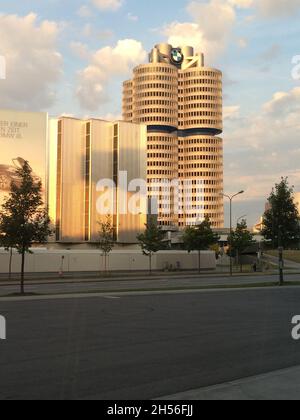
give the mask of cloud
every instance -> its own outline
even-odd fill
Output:
[[[123,0],[92,0],[93,5],[97,8],[103,11],[112,11],[114,12],[120,9],[123,3]]]
[[[187,7],[187,11],[191,17],[192,22],[172,22],[163,28],[162,33],[168,38],[168,42],[174,45],[182,45],[186,44],[194,46],[197,50],[203,52],[209,61],[213,61],[219,54],[223,52],[227,45],[232,33],[236,20],[236,13],[235,6],[230,1],[224,0],[211,0],[206,3],[195,1],[191,1]]]
[[[224,120],[230,120],[238,118],[240,113],[240,106],[225,106],[223,110]]]
[[[63,63],[62,58],[57,49],[57,40],[59,32],[59,27],[57,23],[46,21],[39,22],[37,16],[32,13],[24,17],[20,17],[16,15],[0,15],[0,55],[5,56],[7,67],[7,79],[0,81],[0,87],[1,107],[28,109],[46,109],[54,103],[56,94],[55,89],[55,85],[59,80],[62,74],[62,67]]]
[[[240,117],[225,121],[226,130],[224,135],[225,143],[226,181],[227,189],[232,190],[244,188],[247,192],[246,198],[250,200],[258,199],[265,200],[275,182],[279,181],[281,176],[289,176],[292,183],[300,190],[300,148],[299,144],[300,132],[300,86],[288,91],[276,92],[270,100],[266,102],[256,114],[244,118]]]
[[[124,78],[128,76],[133,67],[145,61],[147,55],[141,43],[135,40],[128,39],[118,41],[116,47],[105,47],[92,54],[90,62],[78,75],[78,86],[76,94],[82,108],[91,111],[97,111],[100,107],[102,103],[108,101],[108,95],[107,91],[108,85],[114,78],[120,77]]]
[[[255,4],[261,16],[268,18],[273,17],[291,16],[300,10],[300,0],[256,0]]]
[[[204,53],[209,62],[214,61],[218,55],[222,54],[229,44],[233,36],[234,30],[237,24],[237,13],[240,8],[251,14],[244,19],[253,22],[258,16],[265,19],[284,16],[291,16],[300,10],[300,0],[209,0],[205,2],[201,0],[193,0],[188,3],[186,10],[192,20],[183,22],[177,21],[171,22],[163,27],[161,31],[167,38],[168,42],[174,45],[184,45],[188,44],[193,46],[198,50]],[[243,37],[235,41],[242,48],[247,48],[247,42]]]

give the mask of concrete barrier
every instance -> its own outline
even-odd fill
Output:
[[[33,249],[33,254],[26,254],[26,260],[25,271],[28,273],[58,273],[62,270],[64,272],[95,272],[104,270],[104,258],[98,250],[89,250],[85,251],[81,250],[76,251],[72,250],[53,250]],[[194,270],[198,269],[198,253],[193,253],[189,254],[184,251],[161,251],[153,256],[152,266],[154,270],[176,269],[187,270]],[[144,271],[148,270],[150,260],[139,251],[130,250],[126,251],[112,251],[109,257],[109,270],[114,271]],[[211,251],[201,251],[201,270],[214,270],[216,267],[215,253]],[[9,253],[0,249],[0,273],[7,273],[9,265]],[[12,272],[17,274],[20,270],[21,262],[21,256],[14,252],[12,263]]]

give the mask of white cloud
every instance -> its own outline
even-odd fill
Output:
[[[57,40],[59,32],[59,28],[56,23],[47,21],[38,22],[38,17],[34,14],[30,14],[24,17],[20,17],[16,15],[0,15],[0,54],[5,57],[7,65],[7,79],[0,82],[0,87],[1,107],[29,109],[45,109],[52,105],[55,99],[55,85],[59,80],[62,73],[62,58],[57,49]]]
[[[117,11],[122,6],[123,2],[123,0],[92,0],[92,2],[94,5],[96,7],[101,10],[108,11]]]
[[[223,110],[224,121],[225,120],[230,120],[238,118],[240,113],[240,106],[225,106]]]
[[[109,46],[99,50],[92,55],[89,65],[78,74],[78,86],[76,94],[82,108],[92,111],[98,110],[102,103],[108,100],[107,87],[112,78],[120,77],[124,78],[128,76],[133,67],[141,63],[146,59],[147,55],[141,43],[135,40],[129,39],[124,40],[120,40],[114,48]]]
[[[264,17],[272,17],[291,16],[296,12],[300,10],[300,0],[256,0],[256,6],[260,14]]]
[[[168,42],[174,45],[184,45],[188,44],[195,47],[199,51],[203,52],[207,58],[209,62],[214,61],[216,57],[223,52],[229,41],[236,19],[236,14],[235,7],[227,0],[211,0],[207,3],[196,1],[192,1],[187,5],[187,10],[192,19],[192,22],[172,22],[164,27],[162,33],[168,38]]]
[[[171,22],[162,28],[162,32],[167,38],[169,43],[176,45],[190,44],[205,54],[209,62],[215,60],[217,56],[225,50],[233,36],[234,29],[237,23],[237,9],[243,9],[247,10],[252,14],[244,18],[245,20],[252,21],[258,17],[269,18],[292,15],[300,9],[300,0],[209,0],[205,2],[198,0],[191,0],[187,6],[187,11],[191,17],[191,21],[180,22],[180,21]],[[247,48],[247,42],[243,37],[235,41],[242,48]]]
[[[227,167],[225,172],[227,189],[246,188],[248,199],[265,199],[275,182],[279,181],[281,176],[289,176],[292,183],[300,190],[300,148],[299,144],[300,132],[300,87],[288,91],[275,93],[271,99],[262,106],[260,112],[243,118],[231,119],[224,122],[226,127],[224,136]],[[234,166],[228,163],[234,161]]]

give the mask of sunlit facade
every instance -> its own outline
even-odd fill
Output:
[[[123,88],[123,120],[130,122],[146,124],[148,133],[147,150],[147,165],[148,195],[157,199],[159,211],[159,223],[167,228],[197,224],[208,216],[216,229],[224,226],[224,211],[222,194],[223,188],[223,140],[219,136],[223,130],[222,103],[222,73],[216,69],[205,67],[203,54],[195,54],[192,47],[175,48],[167,44],[159,44],[151,51],[148,64],[140,65],[133,70],[133,78],[125,82]],[[180,192],[178,197],[174,197],[172,188],[164,190],[163,181],[170,184],[179,179]]]
[[[50,217],[56,227],[56,241],[62,243],[96,243],[99,238],[100,223],[105,221],[109,218],[114,227],[117,242],[121,244],[137,243],[136,235],[143,230],[146,222],[147,194],[140,195],[140,212],[136,214],[130,211],[124,202],[129,202],[133,194],[127,191],[128,184],[136,179],[146,179],[146,127],[142,125],[123,122],[109,122],[95,119],[85,120],[63,117],[50,120],[49,129],[49,205]],[[110,187],[110,182],[114,183],[117,188]]]

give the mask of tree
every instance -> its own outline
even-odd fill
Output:
[[[165,234],[162,230],[157,224],[155,218],[151,217],[146,225],[145,224],[146,229],[144,233],[137,236],[140,245],[144,255],[149,256],[149,271],[152,275],[152,258],[155,253],[166,248],[165,238]]]
[[[300,239],[300,234],[299,213],[295,202],[294,191],[294,187],[289,186],[288,178],[282,178],[281,182],[275,185],[268,200],[269,204],[269,207],[266,211],[263,218],[263,226],[262,233],[266,240],[271,241],[274,248],[283,247],[283,248],[298,247]]]
[[[209,218],[207,217],[202,223],[196,226],[186,227],[183,237],[184,247],[189,253],[193,251],[198,251],[198,262],[199,274],[201,271],[201,251],[210,249],[210,247],[218,243],[220,237],[213,232]]]
[[[24,162],[23,166],[15,170],[16,174],[17,182],[12,182],[11,187],[11,192],[4,202],[0,216],[0,228],[1,236],[3,241],[9,243],[11,247],[15,248],[21,256],[21,294],[25,293],[24,283],[25,259],[26,253],[31,253],[30,249],[34,243],[45,244],[52,233],[50,226],[50,221],[47,210],[45,209],[42,196],[42,183],[33,177],[32,170],[28,162]]]
[[[109,216],[108,216],[105,222],[99,222],[100,229],[99,234],[99,244],[98,242],[99,247],[102,251],[104,256],[105,266],[105,273],[107,272],[107,268],[108,266],[107,261],[109,257],[109,255],[113,249],[115,245],[115,231],[113,226],[111,217]]]
[[[1,232],[0,233],[0,247],[2,247],[7,251],[9,252],[9,280],[11,279],[12,273],[12,265],[13,251],[15,243],[15,241],[12,235],[12,233],[8,235]],[[1,219],[1,215],[0,217]]]
[[[231,245],[231,249],[229,252],[231,257],[236,257],[239,263],[239,258],[245,250],[255,244],[254,235],[248,229],[246,220],[242,220],[240,224],[238,222],[236,230],[232,232],[231,239],[229,235],[228,241]],[[241,273],[243,268],[241,263]]]

